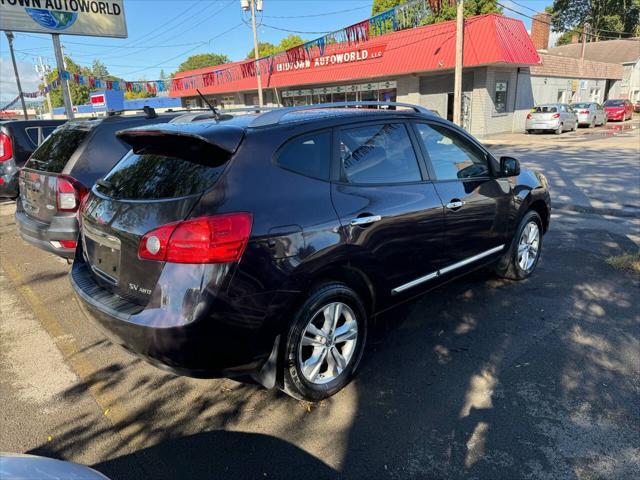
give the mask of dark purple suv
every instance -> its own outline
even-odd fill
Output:
[[[549,225],[550,205],[546,179],[540,174],[520,169],[518,161],[507,156],[497,160],[467,132],[421,108],[399,104],[385,104],[387,109],[355,108],[335,104],[281,109],[214,122],[149,126],[117,133],[133,149],[93,188],[81,210],[81,237],[71,274],[72,285],[84,305],[111,339],[156,365],[181,374],[198,377],[250,377],[269,387],[277,386],[292,396],[317,401],[342,389],[356,373],[372,318],[383,310],[470,271],[491,264],[501,276],[519,280],[532,274],[540,257],[543,235]],[[361,102],[357,107],[372,107],[376,102]]]

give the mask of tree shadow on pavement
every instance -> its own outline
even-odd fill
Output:
[[[102,436],[118,437],[114,448],[99,453],[102,461],[93,466],[114,478],[145,478],[273,478],[631,478],[640,466],[637,429],[639,388],[637,384],[640,329],[637,304],[638,279],[616,271],[604,263],[603,256],[625,250],[625,239],[601,231],[577,233],[552,231],[545,239],[545,250],[538,270],[529,280],[516,283],[498,280],[483,273],[452,283],[387,313],[371,336],[360,374],[350,386],[330,399],[313,406],[296,401],[280,393],[230,381],[197,381],[163,373],[137,361],[106,366],[65,393],[71,399],[87,391],[99,398],[113,398],[109,420],[88,426],[90,419],[81,417],[61,427],[53,440],[30,453],[78,460]]]

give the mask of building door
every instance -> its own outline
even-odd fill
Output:
[[[453,122],[454,100],[454,93],[448,93],[447,96],[447,107],[446,116],[447,120],[451,121]]]
[[[461,119],[463,128],[468,131],[470,127],[471,111],[471,94],[467,92],[463,92],[461,102]],[[454,114],[453,116],[454,106],[454,93],[447,93],[447,107],[446,116],[447,120],[453,122]]]

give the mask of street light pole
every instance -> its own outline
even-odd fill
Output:
[[[10,52],[14,70],[18,91],[19,96],[20,98],[24,116],[24,119],[27,120],[28,116],[26,105],[20,81],[19,74],[14,52],[13,45],[13,33],[9,31],[6,31],[6,36],[9,44]]]
[[[454,101],[453,122],[462,127],[461,109],[462,105],[462,81],[463,59],[463,46],[464,24],[464,0],[457,0],[456,33],[456,54],[455,63],[454,86]]]
[[[258,62],[259,56],[259,47],[257,34],[255,13],[256,11],[256,0],[250,0],[250,3],[252,22],[253,37],[254,49],[255,67],[257,80],[259,105],[261,108],[263,105],[263,96],[261,76],[260,67]],[[261,5],[257,8],[262,11]]]

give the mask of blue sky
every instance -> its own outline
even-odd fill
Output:
[[[227,54],[232,60],[243,59],[253,46],[249,18],[241,10],[239,0],[124,0],[125,13],[129,35],[129,39],[115,39],[62,35],[61,39],[67,53],[78,63],[90,65],[95,57],[104,62],[111,73],[128,80],[155,79],[159,77],[161,67],[169,74],[191,54],[210,52]],[[313,39],[325,32],[335,30],[369,17],[372,0],[263,0],[264,8],[259,29],[259,40],[277,43],[290,32],[277,29],[296,31],[305,39]],[[24,91],[37,90],[38,79],[33,66],[39,55],[44,57],[45,62],[55,66],[50,36],[46,35],[16,33],[14,44]],[[17,91],[6,38],[3,34],[0,39],[0,102],[14,98]],[[553,0],[501,0],[503,5],[528,15],[544,9]],[[505,9],[506,15],[522,19],[529,29],[530,19]]]

